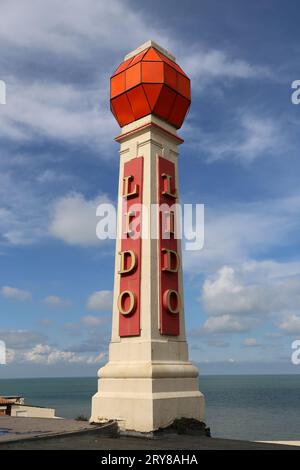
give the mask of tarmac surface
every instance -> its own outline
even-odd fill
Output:
[[[101,427],[89,425],[89,423],[80,421],[55,419],[0,417],[0,430],[8,430],[8,432],[0,436],[0,451],[5,450],[300,450],[298,446],[288,445],[279,445],[272,443],[260,443],[226,439],[211,438],[197,435],[177,434],[173,432],[163,432],[152,438],[145,438],[134,436],[120,436],[116,431],[116,426],[112,425]]]

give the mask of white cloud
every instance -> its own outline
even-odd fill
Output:
[[[42,301],[45,303],[45,304],[50,306],[57,307],[62,307],[60,308],[69,307],[71,304],[71,302],[58,296],[52,295],[48,296]]]
[[[190,54],[183,58],[183,64],[186,72],[190,74],[195,84],[201,87],[203,83],[207,85],[207,81],[217,78],[234,79],[240,79],[263,78],[270,77],[270,73],[267,68],[253,65],[244,60],[232,58],[224,51],[211,49],[213,50],[201,50]]]
[[[22,64],[8,78],[8,97],[7,104],[1,113],[0,135],[15,140],[29,140],[38,136],[97,146],[103,149],[110,145],[116,124],[107,107],[109,76],[122,58],[120,46],[125,54],[150,38],[179,53],[179,60],[192,76],[194,83],[203,85],[209,80],[220,78],[232,78],[247,79],[255,77],[260,78],[268,75],[266,68],[254,66],[243,60],[232,58],[223,50],[207,50],[199,44],[195,45],[196,53],[187,54],[187,45],[180,42],[176,36],[168,33],[163,25],[149,19],[149,12],[145,15],[127,2],[113,0],[109,2],[70,0],[61,1],[57,0],[27,0],[26,5],[6,0],[1,0],[0,41],[9,58],[15,56],[15,62]],[[38,55],[42,73],[48,61],[55,73],[40,76],[36,73],[34,83],[31,78],[32,68],[31,64],[36,60],[34,55]],[[61,64],[71,63],[74,70],[72,80],[78,84],[69,83],[65,76],[58,80],[59,70],[65,71]],[[87,79],[86,69],[91,81],[79,83],[83,73]],[[24,70],[25,76],[19,76],[20,70]],[[25,46],[27,55],[22,54]],[[26,72],[30,80],[26,80]],[[95,80],[96,72],[99,79]]]
[[[286,315],[282,322],[279,325],[279,329],[283,332],[287,334],[294,335],[296,335],[300,333],[300,315],[292,314],[288,315]]]
[[[102,195],[90,200],[85,199],[83,195],[79,193],[72,193],[57,200],[53,207],[50,223],[49,231],[51,235],[71,245],[92,246],[100,243],[96,236],[96,224],[97,226],[96,209],[100,203],[111,203],[106,195]]]
[[[101,337],[97,343],[97,348],[93,345],[87,344],[84,349],[80,343],[77,347],[63,349],[59,347],[49,344],[47,336],[40,333],[28,330],[0,330],[0,337],[6,344],[8,355],[8,362],[44,364],[47,365],[61,363],[71,363],[94,364],[98,363],[106,356],[106,352],[99,352],[101,341]],[[95,350],[95,354],[90,353]]]
[[[46,318],[42,318],[39,322],[40,325],[44,327],[48,327],[52,325],[53,324],[53,320]]]
[[[255,257],[263,252],[278,250],[289,240],[289,244],[298,243],[299,223],[300,197],[296,196],[269,201],[246,204],[237,204],[205,212],[205,240],[204,249],[198,252],[184,252],[184,267],[191,275],[200,274],[205,275],[201,300],[204,313],[210,315],[200,332],[213,333],[226,330],[231,332],[251,329],[263,322],[274,322],[276,318],[285,316],[286,312],[295,313],[300,312],[300,261],[296,259],[287,262],[271,259],[255,260]]]
[[[231,140],[226,142],[220,143],[216,142],[211,146],[209,150],[211,154],[210,160],[216,160],[229,157],[238,159],[245,162],[250,162],[261,156],[277,154],[280,147],[279,135],[282,139],[282,134],[278,132],[278,126],[276,122],[269,118],[268,119],[250,115],[243,115],[240,121],[241,131],[236,141],[231,134]]]
[[[107,317],[98,317],[90,315],[88,315],[81,318],[81,323],[86,326],[89,327],[95,327],[100,326],[107,322]]]
[[[300,196],[297,194],[291,197],[260,201],[254,203],[232,204],[215,208],[211,206],[205,207],[205,235],[204,248],[200,251],[184,252],[184,269],[194,274],[214,272],[224,265],[240,265],[253,259],[257,252],[264,250],[279,249],[287,240],[291,243],[298,240],[300,225],[298,214],[300,210]],[[278,264],[286,270],[292,269],[299,273],[300,262],[295,259],[295,262]],[[271,260],[266,262],[276,270],[277,263]]]
[[[270,321],[274,324],[275,319],[284,318],[278,326],[281,331],[290,334],[300,332],[300,317],[292,313],[287,316],[286,312],[300,312],[300,263],[278,263],[270,261],[249,261],[238,266],[222,266],[215,275],[207,277],[203,284],[201,301],[204,313],[209,316],[200,329],[200,333],[230,333],[247,331],[265,322]],[[247,346],[258,346],[259,344],[251,344],[249,338],[243,344]]]
[[[79,354],[75,352],[70,351],[66,351],[50,346],[46,344],[38,344],[28,351],[24,352],[20,362],[25,362],[39,364],[45,364],[70,363],[95,364],[101,361],[105,357],[105,353],[101,353],[96,355]]]
[[[99,97],[101,93],[98,88],[99,84],[95,85],[94,89],[82,89],[77,85],[46,82],[36,84],[10,83],[10,98],[7,104],[1,112],[0,119],[1,124],[0,133],[3,137],[10,137],[16,140],[28,140],[43,137],[58,140],[72,144],[79,143],[89,146],[98,147],[104,150],[111,146],[115,130],[114,119],[102,101],[99,107]]]
[[[203,294],[202,299],[205,309],[209,314],[214,315],[233,314],[231,315],[252,314],[268,311],[273,306],[266,302],[267,293],[265,285],[245,285],[234,268],[225,266],[218,271],[215,280],[207,279],[203,285]]]
[[[205,133],[197,128],[197,131],[192,124],[188,124],[186,130],[189,136],[190,144],[196,149],[200,150],[202,155],[203,153],[207,154],[207,161],[211,163],[215,161],[227,159],[236,161],[242,164],[247,164],[251,163],[258,158],[267,157],[273,157],[280,154],[284,148],[285,153],[289,144],[284,132],[284,127],[282,123],[279,124],[279,117],[276,120],[271,117],[257,115],[242,111],[237,111],[234,117],[230,122],[224,122],[224,126],[230,127],[230,132],[221,133],[216,139],[216,133],[211,134]]]
[[[274,274],[272,278],[265,277],[263,280],[260,263],[256,262],[256,271],[253,262],[249,276],[249,267],[247,263],[239,268],[235,268],[227,266],[222,267],[213,279],[208,279],[204,282],[202,300],[205,309],[208,314],[216,316],[226,314],[242,316],[243,315],[247,316],[277,313],[282,313],[289,309],[300,309],[300,276],[297,278],[288,278],[282,279],[282,274],[280,271],[280,265],[278,262],[278,268],[277,279]],[[256,272],[258,273],[255,281],[253,281]]]
[[[54,143],[61,143],[73,146],[91,147],[98,152],[100,158],[112,157],[110,150],[117,127],[108,108],[108,98],[109,76],[121,60],[123,55],[151,37],[174,52],[185,58],[187,47],[158,23],[149,21],[149,11],[146,15],[129,3],[115,0],[109,2],[70,0],[61,1],[57,0],[27,0],[26,4],[7,0],[1,0],[0,39],[5,67],[8,95],[7,104],[1,108],[0,121],[0,138],[9,140],[15,145],[44,142],[45,138]],[[33,175],[34,181],[41,184],[34,186],[31,176],[25,175],[20,181],[11,174],[0,174],[0,231],[5,242],[14,245],[22,245],[35,242],[48,236],[48,225],[47,208],[52,201],[52,196],[43,192],[50,183],[66,180],[66,175],[41,167],[38,175]],[[261,69],[230,57],[223,51],[208,51],[195,44],[201,55],[188,57],[186,64],[196,76],[225,77],[244,78],[263,75]],[[71,244],[91,244],[95,242],[93,235],[83,235],[84,227],[80,226],[78,239],[63,226],[63,222],[54,220],[51,234]],[[1,159],[10,162],[17,161],[19,155],[2,153]],[[32,63],[39,63],[38,69],[32,67]],[[67,158],[62,151],[59,158]],[[53,152],[49,152],[53,160]]]
[[[3,328],[0,332],[0,338],[5,341],[6,345],[9,349],[17,350],[21,350],[32,347],[39,343],[44,342],[46,339],[45,335],[37,332],[26,330],[3,330]]]
[[[70,179],[70,176],[63,173],[59,173],[54,171],[50,169],[47,169],[43,171],[36,177],[37,182],[41,183],[42,184],[49,184],[58,182],[62,182],[67,180]]]
[[[255,347],[259,346],[259,344],[256,338],[245,338],[242,343],[244,346],[249,347]]]
[[[13,287],[7,286],[3,286],[1,289],[1,293],[3,297],[15,299],[21,301],[23,301],[30,300],[32,297],[31,293],[28,291]]]
[[[109,77],[113,70],[123,58],[120,52],[120,45],[126,53],[152,37],[166,45],[170,42],[158,28],[153,28],[140,12],[121,1],[100,2],[96,0],[87,0],[83,3],[79,0],[44,0],[42,3],[36,0],[27,0],[26,5],[4,0],[1,4],[0,31],[0,41],[9,58],[13,55],[18,66],[7,79],[8,87],[7,105],[1,109],[0,124],[0,136],[15,140],[26,141],[40,137],[44,137],[74,144],[97,147],[103,150],[111,146],[117,126],[107,104],[108,98]],[[61,64],[69,64],[73,68],[72,83],[68,83],[68,78],[63,76],[65,69]],[[32,82],[32,63],[37,61],[36,56],[41,64],[40,69]],[[47,60],[52,67],[51,72],[44,76]],[[27,51],[26,55],[22,54],[25,46]],[[20,68],[25,75],[20,76]],[[60,80],[59,75],[60,69],[62,75]]]
[[[111,311],[112,307],[113,295],[112,291],[107,290],[103,290],[101,291],[97,291],[91,294],[88,299],[87,302],[87,308],[90,310],[96,311],[105,312]]]
[[[164,34],[159,32],[159,28],[154,29],[143,14],[126,2],[115,0],[108,2],[100,2],[96,0],[87,0],[83,3],[79,0],[66,0],[62,2],[58,0],[44,0],[42,4],[37,0],[27,0],[26,4],[12,2],[8,0],[2,0],[1,7],[0,30],[0,38],[9,45],[36,50],[55,53],[61,56],[72,55],[81,59],[87,55],[91,55],[100,47],[114,50],[118,50],[121,44],[126,49],[134,48],[138,45],[151,37],[155,37],[159,40],[166,40]],[[18,34],[13,33],[18,30]]]
[[[244,319],[234,317],[230,315],[226,314],[216,317],[211,317],[206,320],[203,325],[201,329],[202,333],[237,333],[247,331],[250,327],[249,321]]]

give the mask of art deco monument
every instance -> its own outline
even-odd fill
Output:
[[[183,143],[176,130],[181,127],[191,102],[189,79],[170,53],[150,40],[126,56],[111,78],[110,100],[111,110],[121,128],[121,133],[116,139],[120,144],[120,159],[118,221],[116,247],[112,333],[109,351],[109,362],[98,371],[98,391],[92,400],[92,423],[116,419],[121,429],[148,432],[170,425],[177,418],[186,417],[204,421],[204,398],[199,389],[198,369],[189,362],[185,328],[180,239],[176,236],[178,227],[176,205],[179,201],[178,162],[178,146]],[[141,203],[145,207],[145,212],[139,209]]]

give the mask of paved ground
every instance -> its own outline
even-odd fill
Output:
[[[63,419],[16,417],[5,416],[0,418],[0,444],[3,442],[28,438],[47,434],[56,433],[54,434],[78,431],[91,427],[88,422]],[[4,429],[5,433],[1,434]]]
[[[80,422],[72,420],[62,420],[27,418],[17,418],[5,417],[0,419],[0,429],[6,428],[11,430],[11,435],[7,434],[0,437],[0,450],[99,450],[195,450],[208,450],[212,449],[221,450],[265,450],[269,449],[276,450],[299,450],[299,447],[278,445],[271,443],[258,443],[242,441],[210,438],[193,435],[181,435],[170,433],[162,433],[159,438],[149,439],[134,437],[116,437],[115,431],[110,431],[109,427],[100,429],[85,422]],[[45,434],[72,433],[68,435],[45,437]]]
[[[181,436],[175,435],[165,436],[160,439],[155,440],[130,437],[113,438],[105,436],[79,435],[76,436],[60,437],[19,442],[11,442],[4,445],[0,445],[0,450],[80,450],[171,450],[175,449],[180,450],[275,450],[299,450],[299,448],[291,446],[284,446],[272,444],[251,443],[251,442],[227,440],[201,437],[195,436]]]

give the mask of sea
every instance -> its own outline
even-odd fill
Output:
[[[200,387],[205,396],[206,402],[206,423],[211,429],[212,437],[252,440],[300,440],[300,375],[214,375],[201,376]],[[84,377],[76,378],[43,378],[21,379],[0,379],[0,395],[21,395],[25,397],[26,403],[36,405],[55,408],[57,417],[75,418],[81,415],[88,418],[90,414],[91,397],[96,392],[97,382],[95,378]]]

